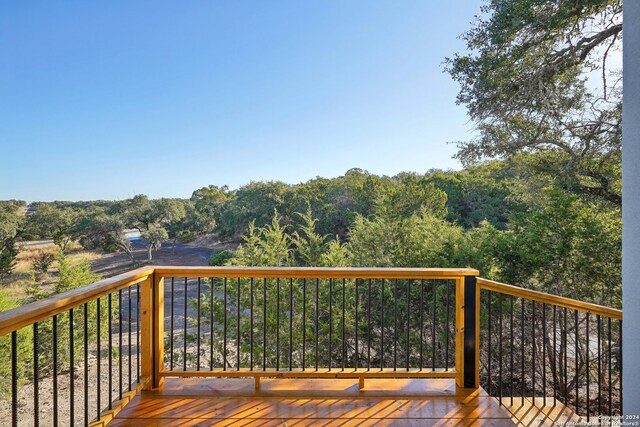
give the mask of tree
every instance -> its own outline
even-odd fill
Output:
[[[169,233],[165,227],[169,226],[172,222],[181,220],[185,215],[185,208],[183,204],[180,200],[163,198],[156,200],[149,200],[145,195],[137,195],[132,199],[125,201],[122,206],[126,219],[128,225],[139,230],[143,238],[147,239],[148,260],[151,261],[152,257],[152,249],[156,250],[160,248],[161,244],[169,238]]]
[[[15,263],[15,259],[18,253],[16,245],[16,240],[22,224],[22,218],[19,214],[18,207],[19,206],[10,201],[7,202],[0,202],[0,281],[12,273]]]
[[[194,206],[198,227],[203,232],[208,233],[214,231],[219,220],[221,207],[233,198],[233,194],[229,190],[227,185],[219,187],[214,185],[210,185],[194,191],[191,197],[191,201]]]
[[[125,234],[125,224],[123,220],[116,215],[108,215],[104,208],[96,208],[86,213],[78,222],[75,228],[74,232],[80,243],[86,249],[90,249],[99,248],[106,251],[120,251],[126,253],[133,262],[133,249],[131,244]]]
[[[478,126],[479,136],[474,140],[460,143],[458,157],[467,165],[485,158],[508,158],[519,153],[545,153],[532,164],[536,172],[550,174],[563,189],[621,205],[621,69],[612,53],[621,50],[622,0],[490,0],[483,8],[472,29],[463,35],[469,52],[446,59],[446,69],[461,86],[456,102],[466,105],[468,113]]]
[[[68,207],[57,207],[48,203],[42,203],[37,205],[36,211],[27,217],[26,228],[28,233],[43,238],[52,238],[54,242],[60,249],[64,251],[73,238],[73,230],[80,216],[80,210]]]
[[[412,174],[403,174],[395,184],[386,188],[386,191],[382,191],[376,201],[375,215],[380,216],[388,216],[398,218],[407,218],[414,214],[425,211],[436,217],[442,218],[446,216],[447,212],[446,204],[447,200],[447,194],[443,191],[437,188],[425,178]]]

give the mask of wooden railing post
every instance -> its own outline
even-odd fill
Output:
[[[139,324],[141,339],[140,350],[141,376],[149,379],[153,377],[153,276],[150,276],[140,284],[140,326]],[[152,385],[151,381],[147,381],[143,389],[150,389]]]
[[[458,387],[471,388],[479,388],[479,299],[480,293],[477,285],[475,276],[464,276],[456,279],[456,382]]]
[[[153,349],[152,353],[153,363],[152,384],[153,388],[157,388],[162,387],[164,380],[160,375],[164,365],[164,278],[155,273],[153,275],[153,329]]]

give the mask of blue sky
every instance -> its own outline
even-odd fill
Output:
[[[354,167],[389,176],[402,171],[426,172],[429,168],[461,168],[451,157],[457,149],[447,141],[468,140],[474,132],[463,107],[454,105],[458,87],[442,69],[442,59],[465,48],[458,36],[469,27],[480,6],[480,0],[440,1],[304,1],[268,1],[2,2],[0,12],[0,199],[49,200],[122,199],[141,193],[154,197],[189,197],[193,190],[211,184],[237,187],[254,180],[280,180],[291,183],[303,182],[316,176],[335,177]]]

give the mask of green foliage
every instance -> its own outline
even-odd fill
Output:
[[[23,221],[18,212],[19,205],[12,201],[0,201],[0,280],[3,280],[12,273],[15,265],[15,259],[18,253],[16,242]]]
[[[509,229],[492,239],[494,256],[497,262],[500,279],[518,286],[530,287],[582,300],[595,302],[607,306],[621,307],[621,214],[619,209],[612,209],[597,203],[588,203],[573,195],[568,194],[556,188],[547,190],[547,200],[543,205],[533,208],[526,214],[515,215],[511,220]]]
[[[172,223],[183,219],[186,215],[184,203],[180,200],[176,199],[168,199],[164,198],[156,200],[151,200],[143,195],[138,195],[133,198],[122,203],[120,208],[123,212],[125,216],[127,225],[137,229],[141,232],[143,238],[147,240],[147,252],[149,262],[152,258],[152,250],[160,248],[161,244],[165,241],[169,239],[169,233],[166,228]]]
[[[18,360],[17,368],[19,385],[24,384],[30,374],[29,369],[29,361],[33,358],[32,341],[32,333],[30,328],[22,328],[17,333],[17,343],[18,353],[22,356]],[[9,396],[11,391],[11,363],[9,363],[11,356],[11,333],[0,337],[0,396]],[[20,306],[20,302],[12,297],[5,291],[0,288],[0,313]]]
[[[350,232],[350,240],[348,244],[351,264],[357,266],[394,267],[465,267],[459,257],[459,250],[463,242],[463,231],[461,227],[454,225],[423,211],[401,219],[389,218],[385,216],[379,216],[372,219],[358,217]]]
[[[447,70],[462,87],[456,101],[464,105],[480,131],[478,139],[461,143],[458,157],[467,165],[483,158],[507,158],[520,153],[543,153],[535,172],[553,177],[566,190],[621,205],[621,69],[609,59],[621,48],[622,24],[622,0],[560,0],[556,1],[534,0],[490,0],[482,9],[482,13],[472,28],[463,35],[468,52],[447,59]]]
[[[375,214],[381,216],[396,218],[405,218],[420,212],[428,212],[430,215],[441,218],[446,216],[447,212],[446,204],[447,200],[447,194],[443,191],[435,187],[432,183],[428,182],[428,178],[419,176],[414,174],[403,174],[397,182],[381,191],[377,200]]]
[[[233,256],[233,252],[226,250],[213,250],[209,259],[209,266],[222,266],[226,264]]]
[[[98,248],[110,252],[122,251],[133,258],[132,251],[132,247],[125,235],[125,222],[117,215],[109,215],[104,208],[95,208],[85,212],[78,222],[74,231],[74,235],[85,249],[94,249]]]
[[[51,238],[54,242],[61,250],[65,250],[67,246],[73,239],[74,228],[80,216],[81,211],[77,209],[69,207],[56,207],[55,205],[47,203],[41,203],[36,205],[36,211],[28,216],[25,227],[28,235],[39,238]]]
[[[50,267],[55,260],[55,255],[49,252],[39,251],[36,256],[32,263],[32,266],[35,272],[39,274],[44,274],[48,272]]]

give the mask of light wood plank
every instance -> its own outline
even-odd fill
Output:
[[[205,371],[190,370],[184,371],[169,371],[163,370],[158,373],[162,377],[177,377],[181,378],[190,377],[259,377],[282,378],[456,378],[457,374],[455,369],[446,370],[441,368],[433,370],[427,369],[422,370],[416,369],[411,369],[407,371],[404,369],[393,370],[392,368],[366,370],[366,368],[356,369],[352,369],[348,368],[343,371],[336,368],[330,370],[327,368],[301,370],[301,368],[295,368],[291,371],[285,370],[278,371],[272,367],[265,370],[251,370],[247,368],[242,368],[238,370],[222,370],[222,368],[214,368],[216,369]]]
[[[153,320],[154,322],[153,313],[153,279],[150,277],[141,283],[140,290],[140,337],[141,341],[140,346],[140,363],[141,375],[148,378],[152,378],[154,366],[153,361]],[[149,380],[145,389],[150,389],[153,385]]]
[[[135,388],[122,394],[122,399],[112,403],[112,409],[103,411],[100,415],[100,419],[89,423],[89,427],[103,427],[111,424],[112,421],[124,407],[132,401],[141,390],[147,387],[150,382],[150,377],[141,377],[140,381]]]
[[[289,425],[364,425],[383,422],[407,425],[449,425],[454,422],[463,425],[476,425],[479,420],[485,425],[512,425],[509,413],[483,391],[457,388],[454,379],[428,380],[369,380],[365,391],[357,391],[357,380],[343,390],[334,390],[332,395],[321,396],[307,393],[317,393],[317,384],[324,383],[326,387],[335,389],[335,381],[350,382],[346,380],[264,380],[261,390],[254,390],[250,380],[228,379],[175,379],[167,379],[163,390],[145,391],[121,412],[111,425],[216,425],[233,420],[233,425],[242,425],[249,422],[268,426],[272,422]],[[232,383],[242,383],[247,396],[226,396]],[[297,385],[294,390],[273,390],[278,383]],[[382,385],[388,389],[371,394],[369,389],[378,388]],[[441,388],[452,394],[442,394]],[[416,394],[408,394],[410,389]]]
[[[322,267],[223,267],[183,266],[179,267],[171,266],[158,266],[154,268],[156,274],[166,277],[200,277],[283,278],[314,278],[327,279],[331,278],[388,279],[455,279],[462,276],[477,276],[480,271],[468,268],[344,268]]]
[[[152,338],[153,350],[152,352],[153,362],[152,388],[162,387],[164,379],[159,373],[163,370],[164,362],[164,298],[165,294],[164,289],[164,278],[155,274],[153,276],[153,289],[152,293],[153,301],[153,321]]]
[[[478,278],[476,283],[483,289],[536,301],[589,313],[595,315],[599,315],[615,319],[622,320],[622,310],[607,307],[595,304],[580,301],[569,298],[554,295],[542,292],[531,290],[486,279]]]

